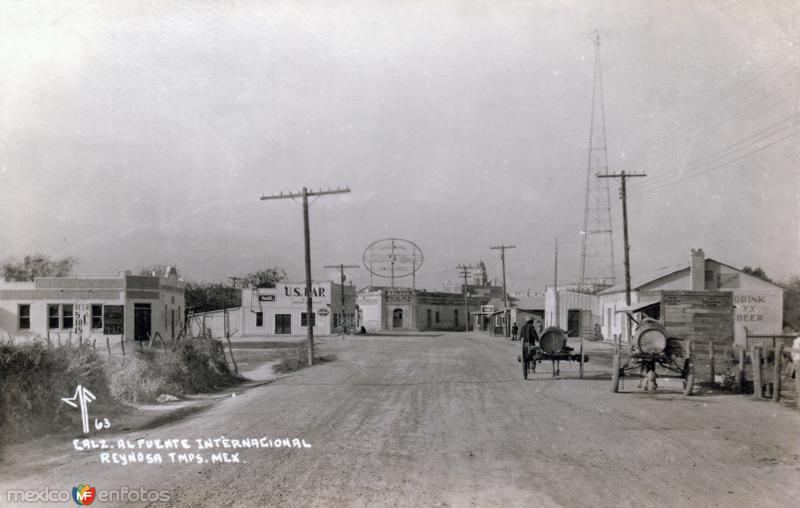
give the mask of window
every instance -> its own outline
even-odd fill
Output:
[[[124,333],[124,305],[105,305],[103,308],[103,333],[110,335],[120,335]]]
[[[59,315],[59,305],[55,305],[51,304],[52,305],[48,305],[48,329],[58,329],[60,324]]]
[[[256,327],[263,327],[263,312],[256,312]]]
[[[102,314],[103,308],[102,304],[91,304],[91,329],[103,329],[103,321]]]
[[[20,304],[18,308],[18,329],[30,329],[30,304]]]
[[[301,312],[301,327],[305,327],[308,326],[307,321],[308,323],[307,313],[303,312],[302,314]],[[316,326],[315,317],[315,313],[311,313],[311,327]]]
[[[437,311],[435,313],[435,321],[436,323],[440,323],[440,313],[441,312]]]
[[[73,329],[73,304],[64,304],[61,306],[62,328],[65,329]]]

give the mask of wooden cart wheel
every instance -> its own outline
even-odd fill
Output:
[[[693,363],[691,358],[687,358],[684,362],[682,372],[684,387],[684,394],[688,396],[693,394],[692,393],[694,381],[694,372]]]
[[[619,389],[620,377],[620,353],[619,348],[615,347],[612,362],[612,393],[618,393]]]

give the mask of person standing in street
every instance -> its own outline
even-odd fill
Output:
[[[518,331],[518,326],[516,322],[512,324],[511,331],[511,340],[516,342],[517,338]]]

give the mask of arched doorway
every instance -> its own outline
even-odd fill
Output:
[[[393,320],[392,324],[393,328],[402,328],[403,324],[403,310],[398,308],[393,310]]]

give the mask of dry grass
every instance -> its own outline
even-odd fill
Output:
[[[62,397],[72,396],[77,386],[82,385],[91,391],[96,397],[91,406],[91,415],[108,416],[119,413],[122,407],[121,400],[135,402],[153,402],[162,393],[177,395],[210,392],[221,387],[231,386],[243,380],[229,371],[222,343],[207,337],[190,338],[167,349],[141,350],[127,356],[124,363],[114,361],[111,365],[98,355],[90,345],[54,347],[39,343],[17,345],[0,343],[0,444],[16,442],[51,433],[59,433],[80,428],[80,412],[64,403]]]
[[[110,394],[107,378],[105,374],[105,362],[99,358],[89,344],[73,348],[68,346],[50,348],[40,343],[18,345],[0,344],[0,444],[23,440],[32,437],[80,427],[80,412],[62,402],[61,397],[72,396],[78,384],[88,388],[98,399],[92,403],[93,412],[108,410],[117,405]]]

